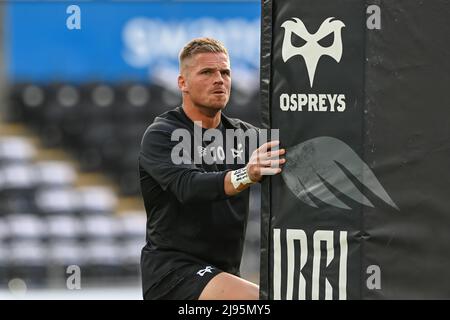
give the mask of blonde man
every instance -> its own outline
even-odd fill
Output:
[[[208,149],[208,142],[202,141],[202,145],[189,144],[194,140],[195,132],[205,132],[210,128],[225,135],[227,129],[247,131],[256,129],[249,124],[239,120],[226,117],[223,113],[230,96],[231,84],[231,71],[228,51],[219,41],[208,38],[198,38],[191,41],[183,48],[179,56],[180,70],[178,85],[182,95],[182,105],[157,117],[144,134],[139,161],[142,194],[147,214],[147,243],[142,252],[141,264],[144,299],[234,299],[247,300],[260,298],[258,286],[239,277],[239,272],[248,214],[249,191],[248,187],[262,179],[264,175],[278,174],[285,160],[279,157],[285,150],[269,151],[279,143],[275,141],[263,144],[251,154],[246,150],[244,164],[229,163],[216,156],[212,157],[212,163],[194,163],[195,151],[203,156]],[[180,147],[180,141],[173,138],[177,130],[185,130],[192,139],[188,144],[188,154],[183,156],[185,161],[174,161],[175,148]],[[224,143],[213,150],[224,150],[223,155],[232,148],[236,150],[237,146]]]

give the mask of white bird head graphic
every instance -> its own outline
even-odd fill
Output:
[[[341,20],[333,20],[333,17],[328,17],[321,25],[315,34],[310,34],[307,30],[303,22],[298,18],[291,18],[295,21],[289,20],[285,21],[281,26],[285,29],[284,37],[282,47],[282,56],[284,63],[293,56],[300,55],[304,58],[308,72],[311,88],[313,84],[316,69],[318,62],[323,55],[327,55],[333,58],[336,62],[340,62],[342,56],[343,50],[341,30],[345,25]],[[334,34],[334,40],[332,45],[328,47],[324,47],[318,42],[333,32]],[[291,39],[292,33],[293,33],[306,41],[306,44],[300,47],[293,46]]]

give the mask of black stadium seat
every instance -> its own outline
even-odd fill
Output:
[[[16,240],[12,239],[10,244],[9,251],[9,259],[8,278],[13,279],[17,278],[22,279],[26,283],[28,287],[42,287],[47,286],[48,276],[48,271],[47,267],[48,259],[48,254],[44,242],[39,240]]]
[[[36,185],[35,180],[35,172],[31,164],[20,164],[12,165],[13,164],[0,167],[0,214],[19,212],[35,212],[35,208],[33,199]]]

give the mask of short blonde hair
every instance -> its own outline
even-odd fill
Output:
[[[181,69],[183,62],[187,59],[197,54],[202,53],[223,53],[229,56],[227,50],[223,44],[219,41],[211,38],[204,37],[202,38],[196,38],[192,40],[185,45],[181,51],[179,55],[179,64]]]

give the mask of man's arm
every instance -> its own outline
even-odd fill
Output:
[[[180,143],[177,141],[172,141],[170,132],[156,128],[152,128],[146,132],[142,141],[139,162],[141,166],[160,186],[164,190],[169,190],[182,203],[205,201],[213,201],[225,199],[229,197],[224,190],[224,179],[227,172],[206,172],[202,168],[198,168],[191,160],[190,154],[185,154],[183,163],[174,163],[172,156],[172,150]]]
[[[171,141],[171,133],[160,130],[149,130],[143,138],[139,160],[142,167],[156,180],[163,190],[170,190],[181,203],[186,203],[204,201],[213,201],[222,200],[234,195],[246,189],[253,183],[259,182],[264,175],[272,175],[280,172],[279,164],[284,163],[285,159],[272,159],[284,153],[284,149],[271,152],[269,149],[279,144],[277,142],[268,142],[253,152],[245,171],[250,181],[246,183],[239,184],[239,180],[245,182],[245,180],[236,179],[236,171],[206,172],[189,161],[191,156],[186,157],[186,163],[176,164],[172,161],[172,150],[180,142],[176,141]]]

